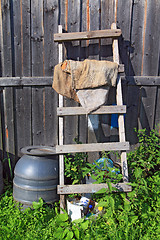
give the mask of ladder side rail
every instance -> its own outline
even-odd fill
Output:
[[[127,156],[126,151],[122,151],[121,154],[121,163],[123,179],[124,182],[128,182],[128,173]],[[121,142],[125,142],[125,132],[124,119],[124,115],[120,114],[119,114],[118,118],[119,132],[119,141]],[[122,92],[121,78],[118,74],[117,85],[117,93],[116,95],[117,105],[123,105]],[[118,41],[117,39],[113,39],[113,45],[112,43],[113,53],[113,61],[119,64],[119,54],[118,45]],[[111,29],[116,29],[116,23],[114,23],[111,25]]]
[[[60,185],[64,185],[64,156],[65,155],[61,154],[59,156],[59,179]],[[58,121],[59,125],[59,145],[63,145],[64,141],[64,136],[63,132],[64,132],[63,130],[64,126],[63,117],[59,117]],[[60,43],[58,44],[59,54],[59,62],[60,64],[63,60],[63,48],[62,43]],[[60,207],[63,209],[65,209],[65,195],[60,195]],[[59,94],[59,107],[63,107],[63,96]],[[58,28],[58,32],[61,33],[62,33],[62,25],[59,25]],[[61,213],[64,213],[61,211],[60,209]]]

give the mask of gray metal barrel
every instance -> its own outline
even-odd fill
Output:
[[[33,201],[38,202],[40,197],[47,203],[52,203],[58,200],[59,196],[57,195],[58,175],[58,156],[54,154],[55,149],[50,147],[33,146],[31,147],[26,147],[21,150],[24,155],[20,158],[15,167],[14,173],[13,186],[13,196],[16,201],[20,202],[25,205],[31,205]]]

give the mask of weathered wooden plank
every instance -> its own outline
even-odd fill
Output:
[[[64,143],[64,122],[62,117],[59,117],[58,122],[59,120],[58,125],[58,143],[61,145],[65,144]],[[64,155],[62,154],[60,155],[59,156],[59,182],[64,185]],[[59,53],[58,63],[62,62],[63,56],[63,50],[62,45],[60,42],[58,47]],[[60,195],[60,207],[64,209],[65,207],[65,197],[64,195]],[[59,107],[63,107],[64,101],[63,96],[61,95],[59,95]],[[58,32],[61,33],[62,33],[62,25],[59,25],[58,28]],[[62,211],[61,212],[62,214]]]
[[[159,105],[160,101],[160,87],[158,87],[157,92],[157,97],[156,106],[155,117],[154,128],[158,128],[159,134],[160,132],[160,109]]]
[[[12,76],[13,73],[14,75],[14,60],[13,55],[14,57],[13,50],[13,34],[11,26],[12,24],[11,20],[13,19],[13,11],[11,2],[8,0],[6,1],[1,1],[2,15],[2,25],[3,35],[0,37],[3,38],[3,44],[2,49],[3,47],[2,62],[2,76],[7,76],[5,77]],[[14,96],[13,89],[11,88],[4,88],[3,93],[3,101],[4,107],[3,105],[4,113],[4,124],[5,128],[4,135],[5,133],[4,139],[5,141],[3,145],[4,147],[4,156],[6,159],[9,155],[10,157],[12,162],[12,166],[14,166],[15,162],[15,143],[14,138],[15,140],[14,117],[14,109],[13,111]],[[7,161],[5,163],[5,171],[9,173],[9,169]]]
[[[129,86],[133,86],[131,85],[136,86],[134,85],[141,86],[159,86],[160,84],[160,76],[126,76],[125,78],[121,78],[124,80],[124,84],[128,85]]]
[[[156,1],[146,1],[145,4],[145,20],[144,25],[143,40],[142,57],[142,61],[141,74],[144,75],[157,75],[158,73],[159,61],[158,63],[159,56],[159,52],[156,50],[160,48],[159,47],[160,38],[159,33],[160,28],[159,23],[159,16],[158,12],[160,9],[160,4]],[[140,124],[140,128],[147,128],[148,132],[149,131],[153,128],[154,123],[156,100],[157,88],[155,87],[145,87],[141,89],[142,96],[140,110],[140,115],[139,120]]]
[[[157,88],[155,87],[142,87],[140,90],[141,101],[140,108],[139,124],[139,128],[142,129],[146,128],[149,132],[154,126],[155,109],[156,103],[156,96]]]
[[[50,75],[52,80],[54,66],[58,63],[58,48],[56,43],[54,43],[53,36],[54,33],[57,32],[58,20],[58,4],[57,0],[47,0],[49,1],[44,1],[44,14],[43,12],[44,18],[44,75],[48,77]],[[56,109],[58,102],[58,94],[49,86],[45,87],[44,106],[44,141],[45,145],[52,145],[57,144],[58,140],[58,135],[57,137],[58,129],[57,131],[58,125],[58,119],[56,113]]]
[[[4,141],[3,136],[4,138],[4,132],[3,134],[4,130],[4,127],[2,119],[3,119],[3,92],[1,88],[0,90],[0,159],[2,162],[3,156],[3,145]]]
[[[130,55],[131,64],[133,69],[132,68],[133,71],[130,70],[132,75],[136,75],[140,76],[141,75],[142,61],[142,51],[144,44],[143,38],[144,40],[145,22],[146,4],[147,1],[143,0],[141,1],[136,1],[133,2],[132,11],[131,25],[130,36],[130,44],[131,48]]]
[[[39,0],[38,3],[36,0],[32,0],[31,7],[31,16],[32,14],[31,23],[31,31],[32,57],[32,75],[35,76],[44,76],[44,31],[43,12],[43,0]]]
[[[4,128],[3,119],[4,121],[3,112],[3,91],[1,87],[0,90],[0,157],[2,161],[4,153],[3,151],[4,137]],[[0,44],[1,56],[0,60],[1,58],[1,65],[0,72],[0,76],[2,76],[2,69],[4,69],[4,57],[3,40],[3,31],[2,16],[2,12],[1,1],[0,4]]]
[[[45,76],[47,77],[1,77],[0,80],[0,87],[4,87],[25,86],[51,86],[53,81],[53,77],[49,77]]]
[[[101,1],[100,12],[100,28],[103,29],[110,29],[111,27],[111,25],[114,21],[114,5],[115,1],[113,0],[106,0],[108,1],[103,0]],[[113,136],[111,137],[112,133],[114,136],[114,132],[113,127],[111,130],[111,115],[105,114],[106,115],[101,115],[99,116],[101,131],[101,141],[104,142],[112,142],[111,138],[115,141],[115,139],[113,139]],[[102,60],[106,60],[113,61],[112,44],[112,39],[107,38],[105,39],[101,39],[100,42],[100,59]],[[114,100],[115,92],[115,88],[111,88],[109,92],[109,94],[106,105],[111,105],[116,102]],[[117,142],[119,140],[117,139],[116,139]]]
[[[78,138],[80,142],[85,143],[87,142],[88,134],[88,117],[86,115],[78,116]],[[79,31],[82,32],[90,29],[87,28],[88,23],[87,20],[87,1],[80,1],[80,10],[79,23],[80,21]],[[88,46],[87,42],[89,41],[80,41],[80,49],[79,60],[83,60],[87,58],[88,56]]]
[[[53,81],[53,77],[51,76],[43,76],[37,77],[31,76],[33,77],[0,77],[0,87],[25,86],[51,86]],[[160,86],[160,76],[124,76],[126,77],[122,77],[122,83],[123,85],[134,86]]]
[[[31,91],[30,87],[19,87],[15,89],[15,109],[16,115],[15,119],[16,129],[16,140],[15,138],[16,143],[17,155],[18,157],[22,156],[20,149],[26,146],[28,146],[32,145],[32,139],[31,120],[31,99],[32,99],[31,95]]]
[[[160,5],[160,1],[153,0],[151,1],[146,1],[145,6],[145,20],[143,28],[144,28],[143,50],[142,59],[142,63],[141,74],[147,76],[153,76],[158,74],[159,60],[159,51],[158,53],[160,38],[160,33],[159,35],[160,30],[159,17]]]
[[[101,28],[111,28],[111,24],[116,21],[115,18],[115,7],[116,1],[108,0],[110,1],[101,1]],[[115,115],[103,115],[101,116],[103,117],[99,116],[100,118],[103,136],[103,140],[106,141],[118,141],[118,134],[117,129],[116,127],[112,125],[112,120],[114,116]],[[101,42],[102,46],[101,44],[100,55],[101,59],[106,59],[112,61],[113,61],[112,41],[112,39],[102,39]],[[116,104],[115,95],[116,95],[115,88],[111,88],[109,92],[108,100],[107,101],[107,106],[108,104],[111,105]]]
[[[89,115],[88,118],[88,143],[94,143],[101,142],[100,135],[101,137],[101,131],[100,124],[99,119],[100,121],[99,115]],[[88,16],[87,22],[88,24],[89,29],[86,30],[94,31],[100,28],[99,22],[100,18],[100,14],[99,10],[100,6],[100,1],[88,1],[89,6],[88,4],[89,11],[87,12]],[[100,47],[99,43],[99,39],[92,39],[88,41],[89,47],[88,49],[89,59],[94,59],[99,60]],[[97,151],[98,152],[90,153],[88,155],[88,161],[91,162],[99,158],[99,152]]]
[[[45,91],[44,106],[45,106],[44,111],[45,118],[44,119],[44,141],[45,145],[49,146],[53,146],[53,145],[57,144],[58,140],[57,132],[58,120],[56,113],[56,109],[58,104],[58,97],[56,92],[49,86],[47,87],[45,87]]]
[[[100,20],[99,25],[100,23],[100,29],[110,29],[111,27],[111,25],[114,21],[114,0],[106,0],[108,1],[102,0],[101,3],[100,10],[99,8],[100,14]],[[103,60],[107,60],[112,61],[112,39],[101,39],[100,42],[100,59]],[[108,132],[110,127],[109,125]],[[110,124],[109,121],[108,124]]]
[[[128,182],[128,173],[127,158],[126,151],[121,151],[121,162],[122,170],[123,180],[124,182]],[[121,142],[125,142],[126,137],[125,136],[124,116],[125,115],[120,114],[118,117],[119,135],[119,141]],[[117,82],[117,90],[116,95],[117,105],[123,105],[122,87],[121,81],[121,77],[119,76],[118,75]],[[113,40],[113,61],[119,64],[119,55],[118,44],[118,40]],[[113,29],[117,28],[116,27],[116,23],[113,23],[111,27]]]
[[[142,1],[132,1],[132,5],[130,23],[130,36],[129,40],[130,40],[128,48],[129,52],[129,60],[128,64],[129,69],[127,69],[128,74],[133,76],[134,75],[141,75],[142,59],[142,51],[144,34],[145,12],[145,2],[144,0]],[[137,135],[134,130],[134,128],[138,129],[138,122],[139,108],[140,100],[139,89],[138,87],[134,87],[128,86],[127,93],[127,104],[126,125],[126,134],[127,140],[129,140],[133,147],[137,142]],[[127,27],[125,31],[126,33],[127,29]]]
[[[28,0],[23,1],[21,0],[20,1],[16,0],[13,5],[14,26],[14,44],[15,64],[15,75],[18,76],[31,76],[31,61],[30,50],[31,52],[30,43],[30,1]]]
[[[44,145],[44,132],[45,120],[44,116],[45,106],[45,89],[41,87],[32,87],[32,140],[33,138],[32,143],[34,145]]]
[[[44,1],[44,44],[44,70],[45,76],[53,76],[53,70],[54,66],[58,63],[58,48],[57,43],[54,42],[53,34],[58,31],[58,16],[60,9],[58,9],[58,1],[56,0],[46,0],[48,1]]]
[[[15,63],[15,75],[18,76],[23,76],[23,57],[24,59],[23,52],[23,24],[22,7],[22,0],[18,1],[19,0],[15,0],[14,3],[13,7],[14,17],[14,26],[13,24],[14,30],[14,45]]]
[[[118,39],[119,41],[119,48],[120,60],[125,66],[125,75],[133,75],[133,71],[130,59],[130,53],[133,50],[131,45],[130,42],[131,33],[132,29],[132,20],[133,22],[132,15],[133,14],[132,9],[133,2],[132,0],[128,0],[128,1],[123,0],[121,1],[117,1],[117,9],[115,19],[116,17],[117,24],[117,28],[120,28],[122,32],[122,34],[120,38]]]
[[[93,152],[104,151],[108,151],[129,150],[129,142],[111,142],[109,143],[97,143],[79,144],[71,144],[60,146],[62,145],[57,145],[56,148],[56,153],[59,154],[66,153],[83,152]]]
[[[18,80],[19,79],[24,76],[31,76],[31,58],[30,51],[31,53],[30,40],[30,1],[28,0],[22,1],[15,1],[13,6],[14,18],[14,39],[15,71],[15,76],[19,76]],[[31,115],[31,86],[25,87],[21,86],[21,87],[14,88],[15,102],[15,131],[16,129],[15,138],[15,144],[17,156],[19,158],[22,154],[20,150],[23,147],[28,146],[32,144]]]
[[[77,33],[80,29],[80,20],[79,22],[80,14],[80,0],[75,0],[73,1],[68,1],[66,2],[65,21],[65,30],[68,31],[69,35],[72,32],[77,31]],[[74,143],[74,137],[75,139],[78,135],[78,116],[70,117],[72,116],[67,116],[63,119],[65,119],[64,126],[64,142],[65,144],[69,144]],[[64,46],[66,46],[66,50],[67,56],[66,54],[67,59],[79,60],[80,50],[80,45],[79,41],[77,41],[73,43],[68,43]],[[76,102],[67,98],[64,98],[64,106],[67,107],[77,107],[78,105]]]
[[[104,184],[106,183],[102,184],[89,184],[71,185],[58,185],[57,188],[57,193],[60,194],[65,194],[82,193],[95,193],[101,189],[104,188],[108,189],[108,184]],[[128,184],[124,183],[118,183],[116,184],[112,184],[112,187],[117,189],[118,190],[113,189],[113,192],[119,192],[117,191],[124,192],[128,192],[132,191],[132,187]]]
[[[66,33],[58,34],[54,34],[54,41],[57,42],[69,41],[86,40],[94,39],[109,38],[116,38],[120,36],[121,34],[121,30],[119,29],[115,30],[107,29],[105,30],[97,30],[93,31],[79,32]]]
[[[125,117],[126,135],[127,142],[128,140],[133,147],[138,143],[137,134],[134,129],[138,129],[138,122],[139,112],[140,98],[140,94],[139,87],[135,86],[131,86],[128,88],[127,95],[127,113]]]
[[[34,0],[31,3],[31,16],[32,14],[31,23],[31,37],[32,43],[31,41],[32,47],[32,76],[44,76],[45,72],[44,71],[44,34],[43,7],[43,0],[38,1]],[[44,136],[45,112],[45,89],[41,87],[32,87],[32,128],[33,136],[32,134],[33,140],[32,139],[33,145],[43,145],[45,144],[44,140]]]
[[[73,115],[83,115],[87,114],[86,109],[82,107],[64,107],[62,108],[57,108],[57,114],[58,116]],[[94,111],[95,112],[89,113],[92,114],[107,114],[122,113],[126,113],[126,106],[101,106],[99,109]]]

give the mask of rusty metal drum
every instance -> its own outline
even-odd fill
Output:
[[[55,153],[55,149],[53,147],[37,146],[32,146],[30,147],[26,147],[21,150],[24,155],[20,158],[15,167],[14,173],[13,186],[13,196],[15,200],[25,205],[31,205],[33,201],[38,202],[41,197],[45,202],[50,204],[58,200],[59,196],[57,195],[58,175],[58,157]]]

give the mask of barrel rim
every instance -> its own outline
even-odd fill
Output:
[[[38,145],[40,146],[28,146],[21,148],[21,152],[26,155],[39,156],[55,155],[57,155],[56,151],[56,147],[52,146],[54,147],[48,146],[44,146]]]

